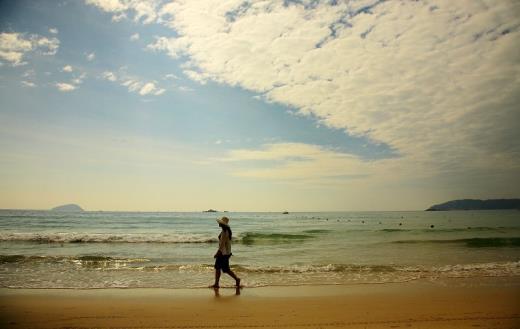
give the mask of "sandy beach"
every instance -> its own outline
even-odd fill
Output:
[[[92,290],[26,289],[0,289],[1,327],[6,328],[257,328],[520,328],[520,290],[518,285],[482,284],[465,280],[454,285],[443,285],[419,282],[378,285],[245,288],[238,291],[233,288],[222,288],[217,292],[210,289],[96,289]]]

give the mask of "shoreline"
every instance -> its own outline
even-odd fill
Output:
[[[140,288],[81,289],[0,289],[0,327],[5,328],[129,328],[217,328],[221,327],[276,328],[395,328],[401,326],[417,328],[473,328],[477,326],[496,328],[520,328],[520,283],[518,278],[498,282],[492,278],[455,280],[446,284],[423,282],[331,286],[267,287],[234,289],[222,288],[217,291],[209,288],[190,289]]]
[[[380,286],[413,285],[416,287],[427,286],[453,286],[451,287],[468,286],[478,287],[485,286],[516,286],[520,287],[520,275],[512,275],[505,276],[495,276],[453,277],[429,279],[430,278],[416,278],[400,281],[362,282],[326,283],[318,283],[314,282],[297,284],[269,284],[248,286],[247,282],[241,288],[249,290],[255,290],[267,292],[277,290],[286,291],[288,296],[293,296],[292,291],[314,291],[319,293],[325,291],[333,291],[338,292],[350,290],[356,290],[372,286],[376,287]],[[0,287],[0,296],[11,291],[15,294],[15,291],[25,292],[38,291],[46,292],[59,291],[122,291],[128,290],[145,291],[167,291],[180,292],[181,295],[188,295],[198,291],[203,291],[209,289],[212,278],[208,276],[209,280],[207,285],[201,286],[179,287],[127,287],[123,286],[119,287],[51,287],[47,288],[37,287],[18,287],[8,286]],[[236,289],[231,279],[224,277],[226,281],[220,288],[223,289]]]

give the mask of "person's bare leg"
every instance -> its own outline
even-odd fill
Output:
[[[211,287],[215,288],[219,288],[219,282],[221,274],[221,270],[219,269],[215,269],[215,282],[213,286]]]
[[[229,275],[234,279],[235,279],[236,283],[237,288],[240,284],[241,279],[237,277],[235,273],[231,270],[227,271],[229,272],[225,272]]]

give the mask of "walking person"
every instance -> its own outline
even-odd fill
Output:
[[[219,288],[219,283],[221,272],[227,273],[229,275],[234,279],[236,283],[236,287],[240,287],[240,283],[241,279],[237,277],[235,273],[230,269],[229,262],[229,258],[232,256],[231,249],[232,232],[229,223],[229,217],[222,217],[221,219],[217,219],[217,221],[222,230],[218,237],[219,239],[219,248],[214,256],[215,260],[215,282],[212,288]]]

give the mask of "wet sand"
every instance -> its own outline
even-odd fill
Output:
[[[344,286],[323,286],[244,288],[238,291],[233,288],[209,289],[101,289],[97,290],[39,289],[0,289],[0,327],[5,328],[256,328],[520,328],[520,286],[516,284],[480,284],[473,282],[451,285],[412,282],[410,283]]]

